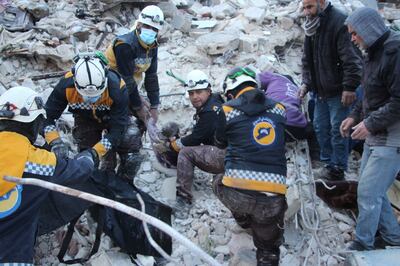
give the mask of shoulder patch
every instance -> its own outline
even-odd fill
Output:
[[[73,77],[73,75],[71,71],[68,71],[64,76],[64,78],[69,78]]]
[[[4,218],[10,215],[16,211],[19,207],[21,203],[22,197],[22,192],[23,188],[22,185],[17,185],[8,192],[2,196],[0,196],[0,219]]]
[[[253,122],[253,127],[252,134],[254,141],[258,144],[262,146],[266,146],[270,145],[274,143],[276,138],[275,127],[275,125],[273,121],[265,117],[262,117]]]
[[[222,107],[224,111],[225,114],[227,114],[233,110],[233,107],[227,106],[228,105],[223,105]]]
[[[32,146],[30,150],[29,151],[28,158],[25,164],[25,167],[24,172],[37,175],[48,176],[52,176],[54,173],[56,165],[56,157],[54,153],[41,149]]]

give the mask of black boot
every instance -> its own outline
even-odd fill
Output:
[[[137,173],[144,158],[139,152],[134,152],[136,153],[132,153],[120,154],[120,159],[121,159],[117,174],[118,175],[132,182],[133,182],[134,179]]]
[[[273,251],[261,249],[257,249],[256,254],[257,262],[257,266],[279,266],[280,252],[278,247],[277,249]]]

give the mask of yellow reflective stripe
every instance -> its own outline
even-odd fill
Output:
[[[224,105],[222,106],[225,114],[226,114],[232,111],[233,109],[233,107],[228,106]]]
[[[124,87],[126,84],[125,82],[121,77],[120,82],[120,89]]]
[[[107,150],[104,145],[100,142],[98,142],[94,147],[93,145],[93,149],[96,150],[96,151],[99,156],[99,158],[103,157],[107,152]]]
[[[60,136],[58,132],[56,131],[49,131],[51,132],[47,132],[45,135],[45,139],[48,144],[49,144],[53,141],[58,138],[60,138]]]
[[[171,142],[171,147],[177,152],[181,151],[180,150],[179,146],[177,145],[176,140],[175,140]]]
[[[70,71],[66,73],[64,77],[64,78],[68,78],[73,77],[73,75],[71,71]]]
[[[222,182],[225,186],[243,189],[250,190],[265,192],[269,192],[281,194],[286,194],[287,189],[287,185],[281,184],[265,181],[250,180],[246,179],[235,178],[227,176],[224,176]]]
[[[243,89],[236,95],[235,99],[236,98],[237,98],[244,93],[248,91],[256,89],[253,87],[247,87]]]

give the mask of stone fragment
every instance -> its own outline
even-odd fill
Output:
[[[228,255],[230,252],[230,250],[228,246],[226,245],[222,246],[217,246],[216,249],[215,247],[213,251],[217,253],[221,253],[225,255]]]
[[[263,9],[256,7],[252,6],[252,7],[247,8],[244,14],[244,15],[248,20],[252,22],[256,22],[257,24],[261,24],[264,19],[265,15],[265,9]]]
[[[227,32],[213,32],[199,37],[196,41],[196,46],[204,50],[207,54],[212,55],[217,55],[222,54],[226,51],[231,50],[236,50],[239,46],[240,41],[237,35]]]
[[[173,18],[178,11],[178,8],[170,1],[166,1],[164,2],[160,2],[158,5],[158,6],[163,12],[165,18]]]
[[[253,240],[251,236],[249,234],[245,233],[241,233],[239,234],[232,234],[232,237],[228,244],[231,253],[234,254],[239,253],[237,252],[241,249],[253,249],[254,247]]]
[[[103,251],[95,254],[86,264],[89,266],[130,266],[134,265],[131,261],[130,257],[127,254],[114,251]]]
[[[236,13],[236,9],[230,5],[231,4],[225,2],[225,3],[220,4],[212,7],[212,17],[216,18],[217,19],[223,19],[226,17],[233,17]]]
[[[163,181],[161,188],[161,196],[164,198],[171,200],[176,200],[176,175],[175,177],[165,178]]]
[[[257,52],[259,47],[259,44],[258,39],[256,36],[248,35],[243,35],[240,38],[239,52],[252,53]]]
[[[383,12],[383,16],[388,20],[396,20],[400,19],[400,10],[396,8],[394,8],[384,7]]]
[[[256,253],[254,250],[250,249],[241,249],[236,253],[234,253],[233,257],[232,257],[230,262],[230,266],[256,266],[257,264],[256,257]]]
[[[188,33],[191,29],[192,22],[192,18],[189,14],[178,11],[173,18],[171,22],[171,25],[174,29],[179,30],[184,33]]]
[[[293,27],[294,23],[294,20],[288,17],[280,17],[279,19],[278,17],[278,22],[281,27],[285,30],[289,30]]]

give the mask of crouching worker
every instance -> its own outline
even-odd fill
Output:
[[[313,125],[307,121],[306,117],[301,108],[301,100],[298,96],[299,87],[295,83],[291,76],[265,71],[256,75],[260,85],[260,89],[265,92],[266,97],[281,103],[285,106],[287,117],[286,123],[285,138],[286,142],[291,142],[306,139],[309,145],[311,158],[313,160],[319,160],[319,148],[317,139],[314,130]]]
[[[74,159],[65,160],[61,157],[57,157],[54,153],[32,146],[45,119],[46,114],[41,97],[31,89],[24,87],[14,87],[3,93],[0,97],[0,144],[1,148],[0,161],[0,264],[15,265],[33,265],[34,247],[37,231],[39,216],[39,209],[48,199],[49,191],[40,187],[19,185],[4,181],[3,176],[11,176],[19,178],[36,178],[60,184],[69,184],[84,183],[98,164],[98,153],[93,149],[88,149],[76,155]]]
[[[68,149],[57,132],[55,124],[67,106],[74,117],[74,123],[73,136],[78,145],[80,151],[84,150],[93,146],[100,155],[105,155],[102,168],[110,170],[115,168],[116,164],[115,151],[119,153],[121,161],[118,171],[129,180],[133,179],[141,163],[139,152],[141,145],[141,137],[137,125],[128,121],[128,96],[124,82],[116,72],[108,69],[106,60],[99,53],[78,55],[75,59],[75,66],[59,82],[47,100],[45,108],[47,115],[44,130],[44,135],[47,142],[58,156],[67,156]],[[103,135],[104,129],[108,132]]]
[[[193,106],[197,110],[194,116],[195,124],[190,134],[178,139],[171,138],[167,144],[171,149],[178,153],[177,166],[177,193],[178,199],[183,200],[182,204],[191,204],[193,198],[191,190],[194,179],[194,168],[197,167],[203,171],[215,174],[219,173],[223,173],[223,163],[225,151],[216,147],[214,143],[214,137],[217,120],[217,115],[216,110],[220,109],[223,100],[219,94],[212,94],[211,86],[208,76],[203,72],[199,70],[193,70],[187,75],[186,84],[185,86],[189,94],[189,98]]]
[[[223,109],[219,113],[216,134],[216,145],[221,148],[227,147],[225,162],[225,173],[215,176],[213,183],[213,191],[226,207],[231,210],[233,216],[238,224],[244,228],[251,228],[253,235],[253,240],[256,247],[257,265],[279,265],[279,247],[283,242],[283,225],[284,213],[287,208],[285,194],[287,189],[286,183],[285,130],[285,109],[283,105],[265,97],[264,92],[257,88],[256,75],[250,68],[235,68],[226,75],[223,85],[224,92],[229,101],[223,105]]]

